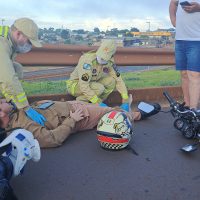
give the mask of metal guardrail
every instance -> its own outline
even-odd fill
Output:
[[[77,65],[79,59],[82,54],[89,51],[98,49],[94,46],[90,47],[88,46],[68,45],[45,45],[41,48],[34,48],[30,53],[26,54],[22,54],[17,56],[17,61],[26,66],[73,66]],[[150,66],[173,65],[175,64],[174,53],[173,49],[139,48],[124,48],[118,47],[115,56],[115,60],[117,65],[124,66]],[[182,97],[182,92],[180,87],[161,87],[157,88],[151,88],[137,89],[129,90],[129,93],[133,94],[134,102],[142,101],[164,101],[164,98],[162,94],[164,90],[169,91],[171,96],[176,99]],[[70,100],[75,99],[68,94],[57,94],[55,95],[45,95],[33,96],[29,97],[29,101],[32,102],[38,100],[46,99],[61,100]],[[113,92],[108,98],[106,103],[111,104],[117,104],[121,103],[121,98],[118,92]]]
[[[16,60],[26,66],[75,66],[78,62],[79,59],[82,54],[92,50],[95,50],[99,47],[91,46],[68,45],[45,45],[41,48],[34,48],[30,53],[18,55]],[[172,49],[152,48],[126,48],[118,47],[115,56],[115,61],[117,65],[124,66],[139,66],[174,65],[175,62],[174,57],[174,52]]]

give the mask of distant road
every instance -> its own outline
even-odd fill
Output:
[[[24,80],[28,81],[43,80],[55,81],[56,80],[63,80],[68,79],[69,76],[72,71],[73,71],[74,67],[63,67],[59,68],[47,68],[38,70],[38,68],[35,70],[30,70],[29,72],[28,67],[24,73]],[[161,69],[172,68],[169,66],[132,66],[128,66],[126,67],[119,67],[119,70],[122,72],[127,72],[140,71],[157,69]]]

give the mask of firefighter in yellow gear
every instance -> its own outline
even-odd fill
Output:
[[[83,54],[79,60],[79,62],[75,69],[71,74],[69,80],[67,80],[67,87],[68,91],[71,95],[76,97],[76,100],[90,102],[94,104],[101,104],[115,88],[118,90],[121,95],[123,102],[127,102],[128,98],[128,92],[124,82],[122,79],[120,74],[115,65],[113,57],[116,51],[116,44],[114,40],[104,40],[100,46],[97,51],[93,51]]]
[[[14,102],[18,109],[26,108],[26,112],[27,116],[33,120],[41,125],[44,125],[45,118],[32,108],[30,107],[25,93],[22,87],[21,83],[19,79],[21,79],[23,75],[22,70],[22,66],[14,61],[17,53],[25,53],[29,52],[32,48],[32,46],[38,47],[42,47],[42,46],[38,39],[38,28],[34,21],[28,18],[21,18],[16,20],[10,28],[7,26],[1,26],[0,29],[0,71],[1,69],[0,76],[0,89],[1,95],[3,95],[6,99],[8,101],[12,100]]]

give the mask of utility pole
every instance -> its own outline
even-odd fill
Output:
[[[148,30],[146,30],[150,32],[150,30],[151,22],[149,21],[145,23],[149,24],[148,25]]]
[[[1,19],[2,23],[2,27],[3,25],[3,24],[5,20],[6,19]]]

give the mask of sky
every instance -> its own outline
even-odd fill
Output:
[[[141,0],[137,1],[131,0],[38,0],[0,0],[0,6],[1,10],[0,15],[0,23],[6,25],[11,25],[15,19],[22,17],[28,17],[34,20],[40,28],[47,28],[52,27],[56,28],[81,29],[92,31],[96,26],[102,31],[109,30],[113,28],[124,29],[134,27],[138,28],[140,31],[144,31],[148,30],[150,25],[150,30],[156,30],[159,28],[171,28],[172,26],[170,22],[168,9],[170,0]]]

